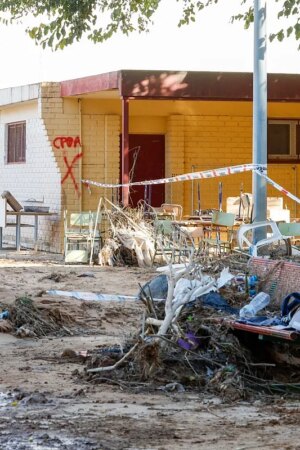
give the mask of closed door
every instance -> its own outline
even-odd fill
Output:
[[[165,140],[164,135],[149,135],[129,134],[129,173],[131,182],[159,179],[165,177]],[[146,197],[150,204],[155,207],[160,206],[165,201],[165,184],[153,185],[147,189]],[[134,207],[137,205],[138,201],[145,198],[145,186],[132,186],[130,189],[130,205]]]

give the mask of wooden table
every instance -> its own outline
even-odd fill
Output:
[[[37,252],[38,230],[38,220],[39,216],[47,217],[57,215],[57,213],[51,212],[37,212],[17,211],[19,212],[13,211],[6,211],[6,216],[12,216],[16,218],[15,222],[10,223],[6,223],[5,227],[16,227],[16,250],[20,252],[21,246],[21,227],[30,227],[34,228],[34,248]],[[34,217],[34,224],[22,224],[21,219],[23,217]],[[2,249],[3,239],[3,228],[1,225],[0,230],[0,249]]]

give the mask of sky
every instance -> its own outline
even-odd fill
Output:
[[[180,28],[176,27],[180,16],[179,6],[175,0],[162,0],[162,4],[154,18],[154,24],[148,34],[133,34],[128,37],[119,34],[103,44],[95,44],[85,39],[61,51],[44,50],[36,45],[25,32],[26,25],[32,23],[26,18],[23,24],[5,26],[0,23],[0,51],[1,57],[0,88],[22,85],[43,81],[57,81],[81,77],[122,69],[145,69],[215,71],[253,71],[253,27],[245,31],[241,22],[230,24],[230,17],[241,10],[240,0],[220,0],[220,3],[200,12],[195,23]],[[267,52],[267,72],[292,73],[300,73],[300,53],[297,49],[298,45],[292,38],[281,42],[268,43]],[[268,0],[267,19],[267,30],[272,31],[280,27],[281,23],[276,16],[276,0]]]

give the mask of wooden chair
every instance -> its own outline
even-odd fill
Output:
[[[181,220],[182,216],[183,209],[181,205],[177,204],[173,204],[163,203],[161,206],[161,211],[168,214],[168,213],[172,215],[173,220]]]
[[[220,211],[213,211],[212,217],[211,226],[206,228],[206,233],[208,236],[203,238],[201,243],[200,250],[209,253],[210,249],[215,249],[218,254],[226,253],[232,251],[233,241],[233,228],[235,221],[235,214],[231,213],[227,213]]]

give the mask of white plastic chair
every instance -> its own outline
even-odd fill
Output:
[[[263,221],[250,224],[244,224],[239,228],[237,236],[239,246],[242,251],[245,246],[249,248],[252,256],[257,256],[258,248],[268,245],[274,242],[277,242],[283,240],[286,242],[287,248],[290,248],[290,244],[289,237],[282,235],[275,221]],[[257,229],[259,228],[264,228],[267,235],[267,238],[262,239],[255,243],[247,238],[247,233],[251,230]],[[253,238],[253,232],[252,235]]]

